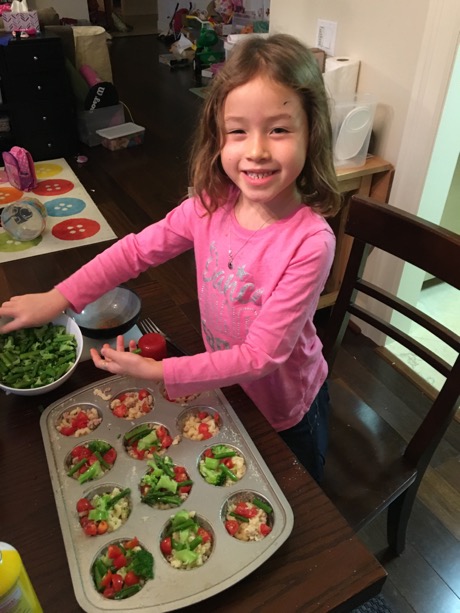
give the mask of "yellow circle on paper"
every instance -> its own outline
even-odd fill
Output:
[[[37,179],[42,179],[49,178],[55,176],[63,171],[63,167],[61,165],[52,163],[43,162],[35,163],[35,168]]]

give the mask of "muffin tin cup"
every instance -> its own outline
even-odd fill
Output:
[[[184,466],[194,484],[186,502],[176,509],[158,510],[140,502],[139,483],[147,468],[147,462],[131,458],[124,452],[123,435],[138,424],[155,422],[163,424],[174,438],[180,435],[178,418],[188,407],[165,401],[157,385],[146,385],[144,380],[117,376],[94,383],[50,405],[42,414],[40,424],[63,537],[76,599],[84,611],[145,611],[150,613],[173,610],[199,602],[224,590],[241,580],[265,562],[289,538],[293,525],[293,514],[289,504],[242,424],[220,390],[202,393],[190,402],[189,408],[207,406],[218,412],[220,417],[220,432],[210,440],[193,441],[183,437],[178,444],[171,445],[167,452],[175,464]],[[99,551],[113,540],[131,539],[134,535],[154,556],[154,579],[149,581],[139,593],[122,601],[108,600],[96,591],[91,575],[91,566]],[[214,539],[212,555],[203,566],[178,573],[165,559],[160,549],[161,535],[167,523],[177,510],[193,511],[212,528]],[[76,502],[94,487],[101,488],[105,483],[131,489],[131,514],[125,523],[113,533],[91,537],[85,535],[78,522]],[[222,521],[222,514],[228,499],[240,493],[243,500],[247,493],[255,492],[273,508],[273,531],[259,542],[245,543],[229,536]],[[76,443],[81,444],[95,438],[105,440],[117,450],[117,459],[112,469],[99,480],[81,485],[66,475],[65,459]],[[206,483],[199,474],[197,461],[206,448],[220,443],[235,447],[243,453],[246,463],[246,475],[231,487],[217,487]],[[55,427],[56,417],[69,407],[79,402],[95,404],[103,414],[103,421],[93,434],[77,439],[60,435]],[[132,388],[147,388],[154,397],[154,409],[136,420],[119,419],[110,412],[109,402],[93,392],[102,390],[113,396]]]

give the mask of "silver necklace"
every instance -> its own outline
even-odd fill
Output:
[[[264,221],[259,228],[258,228],[250,235],[239,249],[234,253],[232,252],[231,243],[228,252],[228,268],[232,271],[234,267],[233,262],[235,258],[258,232],[268,223],[268,221]],[[232,235],[231,225],[230,226],[230,242]]]

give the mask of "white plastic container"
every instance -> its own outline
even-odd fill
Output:
[[[96,132],[102,139],[102,145],[107,148],[113,151],[135,146],[144,143],[145,128],[133,123],[125,123],[114,127],[98,130]]]
[[[338,167],[351,166],[362,166],[366,161],[376,108],[376,98],[371,94],[356,94],[351,96],[336,99],[331,115],[333,138],[334,165]]]

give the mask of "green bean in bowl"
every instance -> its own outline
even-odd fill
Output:
[[[28,328],[0,335],[0,388],[6,392],[21,395],[37,395],[46,393],[56,388],[66,381],[74,371],[81,356],[83,345],[83,338],[79,327],[69,316],[62,314],[50,323],[34,328]]]

